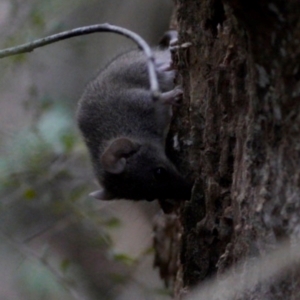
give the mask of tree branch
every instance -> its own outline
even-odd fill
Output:
[[[137,34],[127,29],[106,23],[104,24],[99,24],[82,27],[63,32],[39,39],[32,42],[27,43],[14,47],[4,49],[0,51],[0,58],[2,58],[14,55],[30,52],[37,48],[53,43],[73,37],[78,36],[89,34],[97,32],[113,32],[124,36],[132,40],[137,44],[139,48],[143,50],[147,58],[148,73],[149,73],[150,88],[154,102],[158,99],[160,95],[159,87],[157,77],[155,70],[154,58],[153,53],[151,49],[144,39]]]

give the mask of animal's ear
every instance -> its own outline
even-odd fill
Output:
[[[138,151],[140,147],[140,144],[128,138],[121,137],[123,138],[118,138],[113,141],[105,150],[100,159],[103,167],[105,171],[115,174],[119,174],[123,172],[125,168],[127,159],[129,157]]]
[[[113,195],[108,192],[104,189],[100,190],[98,190],[91,193],[88,195],[98,200],[110,200],[114,199]]]

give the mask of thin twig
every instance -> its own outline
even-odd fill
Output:
[[[147,58],[148,74],[149,72],[150,89],[152,94],[153,100],[157,100],[160,95],[159,87],[157,77],[155,70],[154,57],[153,53],[151,49],[144,39],[137,34],[127,29],[106,23],[104,24],[99,24],[82,27],[63,32],[46,37],[27,43],[14,47],[4,49],[0,51],[0,58],[2,58],[14,55],[30,52],[37,48],[66,39],[73,37],[78,36],[89,34],[97,32],[113,32],[124,36],[132,40],[137,44],[139,48],[143,50]]]

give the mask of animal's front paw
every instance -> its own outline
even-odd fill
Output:
[[[179,106],[180,103],[178,103],[182,100],[182,96],[183,92],[181,88],[179,87],[175,87],[173,90],[163,93],[162,92],[161,99],[164,104],[168,104],[172,105]]]

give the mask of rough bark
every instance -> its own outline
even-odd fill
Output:
[[[178,249],[177,269],[164,274],[167,279],[174,282],[175,298],[180,298],[184,290],[214,275],[221,273],[236,262],[246,257],[259,258],[278,246],[279,242],[287,239],[292,244],[299,237],[300,227],[300,66],[300,2],[296,0],[249,1],[237,0],[177,0],[177,17],[180,43],[191,42],[193,46],[178,51],[177,64],[181,75],[184,92],[184,103],[176,112],[172,127],[171,143],[173,147],[170,153],[189,177],[191,169],[195,180],[192,199],[184,203],[176,214],[165,217],[182,231],[159,238],[176,240],[175,234],[182,235],[174,248]],[[236,299],[300,299],[299,277],[294,271],[284,277],[264,283],[246,295],[237,295]]]

